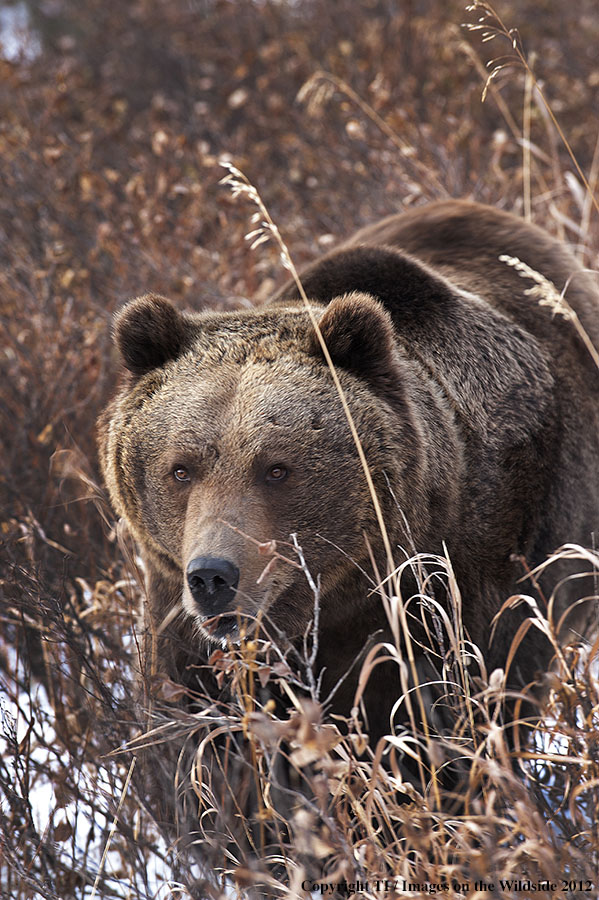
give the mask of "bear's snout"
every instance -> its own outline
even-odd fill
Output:
[[[186,572],[187,582],[193,599],[197,605],[200,613],[205,616],[214,616],[228,611],[234,599],[239,580],[239,569],[231,561],[222,558],[204,557],[196,557],[189,562]]]

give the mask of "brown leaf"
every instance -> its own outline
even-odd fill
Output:
[[[164,681],[161,687],[161,693],[166,700],[172,702],[177,702],[183,698],[187,693],[186,688],[171,681]]]
[[[62,820],[54,829],[54,840],[58,842],[63,842],[67,840],[71,837],[73,833],[73,829],[70,823],[66,820]]]
[[[258,678],[263,689],[270,679],[271,671],[271,667],[265,665],[258,668]]]

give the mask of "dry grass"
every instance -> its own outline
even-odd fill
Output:
[[[114,523],[97,478],[92,425],[114,382],[108,332],[111,312],[123,299],[151,288],[196,309],[264,298],[281,277],[278,253],[246,251],[247,214],[219,186],[218,160],[225,152],[257,180],[261,195],[299,264],[354,228],[397,209],[442,196],[468,196],[521,212],[573,244],[586,267],[597,269],[599,142],[597,131],[599,73],[592,52],[599,35],[593,0],[558,9],[539,0],[500,4],[501,22],[487,4],[477,3],[468,20],[494,33],[488,70],[478,38],[457,27],[465,14],[461,3],[351,4],[285,4],[149,2],[118,5],[66,0],[35,15],[44,35],[40,57],[1,64],[3,193],[0,199],[3,373],[0,390],[3,571],[0,640],[2,756],[0,760],[0,896],[8,898],[303,897],[303,882],[336,885],[328,896],[393,897],[526,897],[532,892],[504,881],[554,882],[533,896],[593,897],[599,892],[598,646],[579,641],[558,654],[540,717],[513,698],[522,720],[511,744],[502,729],[503,675],[484,671],[484,650],[470,645],[460,626],[461,597],[445,560],[449,615],[431,601],[425,606],[431,665],[415,672],[399,642],[371,649],[362,677],[385,655],[397,664],[413,728],[369,749],[360,706],[349,724],[324,719],[310,634],[300,654],[276,640],[214,655],[209,674],[232,688],[225,700],[187,696],[181,687],[143,670],[138,612],[143,599],[135,550]],[[443,796],[443,771],[448,766],[465,777],[460,803]],[[397,623],[399,614],[397,577],[384,600]],[[557,625],[545,611],[537,621],[556,642]],[[585,554],[586,565],[597,567],[597,554],[569,546],[561,554]],[[284,550],[311,575],[297,545]],[[152,709],[136,702],[138,676]],[[420,705],[436,707],[421,731]],[[253,797],[259,814],[251,823],[244,814]],[[481,662],[481,674],[470,676],[472,656]],[[495,61],[501,40],[510,59]]]

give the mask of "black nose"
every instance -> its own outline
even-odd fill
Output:
[[[204,614],[213,615],[226,611],[235,594],[239,579],[239,568],[224,558],[198,557],[191,560],[187,567],[187,582],[192,595]]]

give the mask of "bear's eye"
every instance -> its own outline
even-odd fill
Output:
[[[181,466],[177,466],[173,469],[172,474],[175,480],[179,482],[190,482],[190,476],[188,471],[185,467]]]
[[[269,482],[281,482],[285,480],[288,475],[288,471],[286,467],[282,465],[278,464],[272,466],[267,470],[266,475],[266,480]]]

